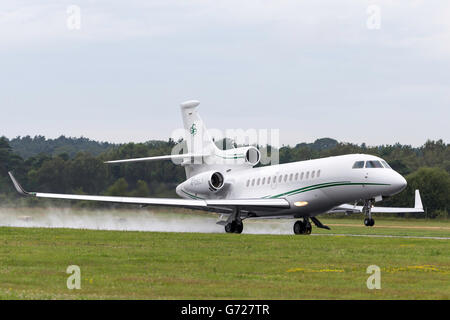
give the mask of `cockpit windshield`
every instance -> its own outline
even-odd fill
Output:
[[[356,162],[355,162],[352,168],[354,169],[363,168],[364,168],[364,161],[358,161]]]
[[[354,169],[367,168],[386,168],[391,169],[391,168],[386,161],[382,160],[381,161],[375,160],[371,160],[369,161],[357,161],[354,163],[352,168]]]
[[[388,163],[385,161],[383,160],[381,161],[385,168],[392,169]]]
[[[372,161],[366,161],[365,169],[366,168],[383,168],[383,166],[380,161],[374,160],[370,160]]]

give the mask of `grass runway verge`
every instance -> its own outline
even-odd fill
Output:
[[[323,219],[323,223],[332,225],[332,231],[313,229],[314,234],[332,233],[336,236],[300,236],[280,234],[243,234],[112,231],[68,229],[0,227],[0,299],[7,299],[450,299],[450,240],[391,238],[348,237],[344,234],[375,234],[450,237],[449,222],[431,222],[426,224],[426,228],[420,228],[425,222],[376,219],[377,228],[363,228],[356,225],[362,221],[351,219]],[[69,290],[66,286],[67,277],[66,268],[70,265],[78,265],[81,270],[81,290]],[[369,275],[365,271],[370,264],[381,267],[381,290],[369,290],[365,284]]]

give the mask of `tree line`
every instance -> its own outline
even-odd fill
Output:
[[[150,141],[143,143],[114,144],[94,141],[84,138],[67,138],[63,136],[54,140],[38,136],[11,139],[0,137],[0,205],[8,206],[13,205],[47,205],[48,202],[31,198],[18,198],[6,172],[13,169],[15,175],[26,189],[47,192],[133,196],[142,197],[176,197],[175,187],[186,178],[183,167],[174,165],[171,161],[146,162],[116,165],[105,165],[104,161],[111,160],[154,156],[170,154],[176,142],[170,139],[166,141]],[[339,142],[328,137],[311,143],[300,143],[295,146],[283,146],[278,150],[280,163],[284,163],[352,153],[362,153],[371,154],[384,158],[394,169],[407,178],[408,186],[405,191],[383,202],[387,206],[414,206],[414,189],[420,189],[423,201],[427,211],[427,217],[448,217],[448,206],[450,186],[450,146],[441,140],[427,142],[419,147],[397,144],[392,145],[370,146]],[[50,200],[52,205],[105,206],[110,204],[60,201]],[[258,146],[270,150],[271,146]],[[218,142],[219,148],[224,143]]]

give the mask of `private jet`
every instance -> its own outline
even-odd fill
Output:
[[[149,198],[28,192],[23,189],[10,171],[9,175],[16,189],[21,195],[43,198],[98,201],[129,204],[179,207],[212,212],[219,214],[226,219],[219,219],[218,224],[223,225],[226,233],[243,233],[243,220],[250,219],[289,218],[298,219],[293,226],[294,234],[310,235],[312,229],[311,220],[317,228],[331,229],[319,221],[317,216],[324,213],[361,213],[365,214],[364,225],[369,227],[374,226],[373,213],[423,213],[423,208],[419,190],[415,190],[415,207],[411,208],[377,207],[375,203],[401,192],[408,184],[400,174],[393,170],[385,160],[369,154],[352,154],[281,164],[256,167],[261,159],[261,153],[255,146],[249,146],[221,150],[215,145],[198,113],[199,101],[191,100],[181,104],[182,118],[186,135],[187,153],[143,158],[107,161],[108,164],[116,164],[151,161],[172,160],[185,168],[186,180],[176,187],[176,192],[181,198]]]

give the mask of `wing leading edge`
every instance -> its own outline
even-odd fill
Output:
[[[217,200],[201,199],[197,200],[191,199],[161,198],[120,197],[112,196],[83,195],[30,192],[25,191],[15,178],[11,172],[8,173],[17,191],[24,196],[31,196],[44,198],[76,200],[95,201],[130,204],[168,206],[181,207],[211,211],[218,209],[219,212],[225,210],[220,210],[221,208],[225,209],[230,208],[239,207],[243,209],[251,209],[255,208],[262,209],[286,209],[290,207],[289,202],[285,199],[221,199]]]

